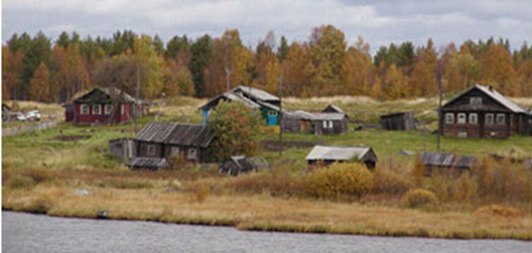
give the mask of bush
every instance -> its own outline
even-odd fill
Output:
[[[54,178],[54,176],[52,172],[48,169],[40,167],[36,168],[28,168],[22,171],[22,175],[32,178],[36,183],[40,183],[48,181]]]
[[[412,171],[413,176],[417,187],[423,188],[425,184],[425,167],[423,162],[419,153],[416,156],[415,162],[414,163],[414,167]]]
[[[389,168],[378,166],[374,173],[375,183],[374,187],[372,192],[377,194],[384,193],[392,195],[401,195],[414,187],[414,185],[411,180],[410,180],[404,175],[400,173]]]
[[[404,203],[409,207],[414,207],[412,208],[435,204],[438,202],[436,197],[434,193],[430,191],[423,189],[415,189],[407,192],[403,198]]]
[[[45,214],[50,210],[53,205],[53,203],[52,199],[45,195],[40,195],[36,197],[32,199],[32,200],[27,208],[27,210],[33,213],[40,213]]]
[[[237,193],[244,193],[257,194],[268,193],[272,196],[294,196],[300,192],[301,179],[293,173],[289,173],[288,168],[283,167],[279,168],[275,168],[257,173],[249,173],[230,179],[226,186],[228,188]]]
[[[303,190],[311,196],[329,198],[337,198],[343,195],[349,195],[358,197],[367,193],[373,188],[374,182],[373,176],[363,164],[353,163],[340,163],[331,165],[329,168],[323,168],[314,172],[309,174],[303,181]]]
[[[205,201],[209,195],[210,193],[210,191],[207,185],[203,184],[194,184],[191,189],[196,202],[201,203]]]
[[[511,207],[507,207],[495,205],[490,205],[488,206],[484,206],[477,209],[474,213],[476,215],[492,217],[513,218],[521,218],[525,216],[526,214],[525,212],[517,208]]]

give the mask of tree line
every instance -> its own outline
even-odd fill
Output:
[[[242,43],[238,29],[226,30],[219,39],[206,35],[193,39],[183,36],[175,36],[165,43],[157,36],[138,35],[131,31],[117,31],[111,38],[89,37],[83,39],[76,33],[61,33],[55,41],[40,32],[32,37],[26,33],[19,35],[15,34],[2,46],[2,94],[4,99],[33,100],[48,102],[66,102],[78,93],[93,87],[115,87],[136,95],[137,80],[140,84],[140,95],[147,99],[178,95],[202,97],[211,97],[227,90],[227,86],[249,85],[277,94],[280,80],[283,84],[283,95],[301,97],[344,95],[364,95],[383,100],[437,96],[441,80],[445,92],[462,90],[475,83],[488,84],[510,96],[532,96],[532,47],[525,43],[518,49],[512,51],[508,40],[467,41],[458,46],[453,43],[437,49],[430,38],[425,45],[417,46],[410,42],[380,47],[373,57],[370,53],[370,45],[361,37],[352,45],[348,45],[343,32],[331,25],[313,28],[307,41],[294,41],[289,44],[284,36],[277,40],[272,30],[253,48]]]

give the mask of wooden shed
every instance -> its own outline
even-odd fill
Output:
[[[219,174],[225,174],[233,176],[237,176],[242,173],[245,173],[253,171],[259,171],[263,168],[269,166],[268,162],[262,157],[255,157],[247,158],[244,156],[232,156],[230,159],[224,162],[219,165]]]
[[[491,86],[477,85],[473,86],[461,94],[444,104],[441,109],[439,121],[440,132],[445,136],[451,137],[470,138],[507,138],[515,134],[532,135],[532,116],[525,110],[495,90]]]
[[[415,129],[415,121],[414,112],[400,112],[396,113],[393,113],[385,115],[381,115],[380,118],[382,129],[389,130],[409,131],[410,130]]]
[[[420,154],[420,158],[423,162],[425,167],[425,175],[430,176],[434,170],[438,170],[442,172],[455,173],[460,173],[465,170],[470,171],[473,167],[477,161],[477,158],[473,156],[457,155],[449,153],[427,152],[423,152]]]
[[[283,132],[309,132],[313,129],[311,127],[314,116],[313,114],[302,110],[296,111],[289,111],[283,112],[282,122],[281,123],[281,127]]]
[[[114,139],[109,141],[109,144],[111,155],[118,159],[123,160],[121,161],[126,162],[128,161],[132,158],[136,156],[136,151],[137,141],[134,139],[127,138],[124,138],[120,139]]]
[[[150,122],[139,132],[135,139],[137,142],[137,157],[145,157],[164,158],[169,159],[178,156],[183,156],[187,162],[202,163],[209,160],[208,150],[214,138],[214,134],[210,127],[201,125],[173,123]]]
[[[312,113],[312,132],[318,134],[342,134],[348,132],[349,128],[349,117],[338,107],[334,105],[329,105],[320,113]]]
[[[371,147],[362,147],[364,146],[356,147],[328,146],[316,145],[306,157],[307,163],[311,166],[327,166],[333,163],[353,162],[357,162],[364,163],[368,169],[372,169],[375,167],[378,160],[376,154]]]

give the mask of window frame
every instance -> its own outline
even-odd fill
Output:
[[[455,114],[453,113],[446,113],[445,116],[445,123],[451,125],[451,124],[455,124]]]
[[[104,114],[106,115],[110,115],[114,108],[115,107],[111,104],[106,104],[104,107]]]
[[[147,147],[147,155],[150,156],[155,156],[156,154],[156,146],[153,144],[148,144]]]
[[[499,125],[505,125],[506,123],[506,115],[504,114],[498,113],[500,114],[497,114],[496,120],[496,124]],[[498,119],[502,118],[502,122]]]
[[[474,125],[478,124],[478,114],[476,113],[470,113],[468,116],[468,123],[471,124],[476,124]],[[472,120],[473,119],[475,120]]]
[[[187,151],[187,159],[190,160],[196,160],[197,158],[197,149],[193,148],[189,148]]]
[[[81,104],[80,107],[80,114],[83,115],[90,115],[90,106],[87,104]]]
[[[466,124],[467,122],[467,114],[465,113],[458,113],[457,118],[457,124]]]
[[[473,105],[482,105],[483,102],[482,97],[470,97],[470,104]]]
[[[172,157],[180,156],[179,155],[181,151],[181,149],[180,148],[176,146],[172,146],[171,148],[170,155]]]
[[[489,125],[493,125],[495,122],[495,117],[493,113],[487,113],[485,116],[485,124]]]
[[[278,113],[275,111],[270,110],[269,112],[268,110],[268,116],[278,116]]]
[[[334,126],[333,121],[332,120],[328,121],[329,125],[328,123],[329,126],[329,129],[332,129]]]
[[[102,113],[102,106],[99,104],[93,104],[92,107],[92,115],[101,115]]]

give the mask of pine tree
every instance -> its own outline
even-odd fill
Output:
[[[31,87],[30,94],[32,98],[38,101],[51,102],[50,91],[50,75],[49,70],[45,63],[41,62],[35,72],[31,81]]]

